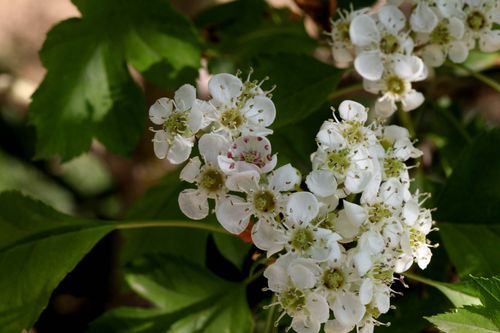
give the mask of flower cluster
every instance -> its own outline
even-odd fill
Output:
[[[482,52],[494,52],[500,50],[500,3],[495,0],[411,0],[412,9],[408,19],[397,6],[406,1],[400,0],[391,0],[388,5],[383,6],[375,13],[370,14],[368,8],[355,11],[341,12],[338,19],[332,23],[332,45],[333,57],[337,62],[346,63],[353,62],[355,70],[363,77],[364,87],[368,92],[381,95],[377,101],[374,108],[379,116],[388,117],[400,106],[402,110],[409,111],[418,107],[424,102],[424,96],[412,88],[412,82],[424,80],[428,76],[429,68],[441,66],[447,58],[454,63],[461,63],[465,61],[470,50],[475,49],[477,44]]]
[[[377,123],[367,124],[367,108],[353,101],[343,101],[339,107],[338,117],[324,122],[316,137],[318,149],[311,157],[312,171],[303,179],[299,171],[289,164],[278,167],[277,155],[272,152],[271,143],[267,137],[272,132],[269,128],[275,117],[275,108],[268,92],[261,89],[259,82],[244,81],[230,74],[213,75],[208,88],[213,99],[207,102],[197,100],[194,88],[186,84],[176,92],[174,100],[160,99],[150,109],[151,121],[164,127],[156,133],[154,141],[156,154],[177,163],[188,159],[196,139],[200,156],[191,157],[180,173],[180,178],[195,187],[181,191],[178,201],[182,212],[191,219],[204,219],[209,213],[212,199],[216,218],[225,229],[236,235],[251,228],[251,238],[256,247],[277,258],[264,272],[270,290],[276,294],[276,305],[292,318],[291,328],[300,333],[318,333],[323,323],[326,332],[348,332],[355,327],[369,333],[378,324],[377,317],[389,310],[394,274],[404,272],[416,261],[421,268],[425,268],[431,259],[430,245],[426,238],[432,227],[431,211],[420,206],[426,195],[411,194],[407,160],[421,156],[421,152],[414,147],[407,130],[397,126],[384,126]]]

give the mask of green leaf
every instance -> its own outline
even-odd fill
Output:
[[[222,253],[221,254],[239,269],[241,270],[245,259],[246,258],[251,247],[251,245],[246,243],[241,239],[234,235],[226,235],[217,233],[213,233],[213,238],[218,250]]]
[[[452,262],[456,267],[461,277],[469,275],[467,274],[486,275],[493,275],[500,274],[500,267],[498,264],[498,244],[500,244],[500,226],[472,224],[439,223],[440,233],[446,250]]]
[[[163,61],[169,64],[172,71],[163,75],[174,77],[186,68],[197,68],[199,64],[199,48],[194,31],[188,20],[175,11],[168,0],[156,0],[145,2],[138,0],[124,1],[73,0],[84,17],[70,19],[59,24],[50,31],[40,54],[42,62],[48,71],[44,80],[34,95],[30,110],[30,121],[37,129],[37,158],[44,158],[57,154],[64,160],[68,160],[87,150],[93,137],[96,137],[115,153],[127,154],[132,151],[143,130],[146,113],[144,98],[140,90],[134,82],[127,68],[127,62],[144,72],[154,65]]]
[[[153,228],[155,229],[124,230],[125,246],[122,255],[122,261],[126,262],[141,256],[146,253],[152,253],[156,252],[173,254],[178,255],[198,264],[203,264],[205,261],[206,244],[209,233],[205,231],[182,228],[173,228],[163,229]],[[133,205],[127,217],[130,220],[187,220],[180,210],[178,204],[178,195],[180,191],[186,187],[186,183],[182,183],[179,179],[179,171],[168,173],[159,184],[153,187],[141,198]]]
[[[434,324],[441,330],[447,333],[489,332],[500,332],[500,278],[496,276],[490,278],[472,277],[473,284],[484,306],[467,306],[450,313],[439,314],[428,318],[427,319]]]
[[[477,295],[471,287],[469,283],[465,283],[456,284],[440,282],[428,279],[423,277],[417,276],[413,274],[405,273],[404,275],[413,280],[421,282],[434,287],[441,291],[452,303],[456,307],[461,307],[465,305],[480,305],[482,304],[480,300]]]
[[[478,137],[463,153],[439,198],[438,209],[434,215],[436,220],[455,223],[476,224],[497,224],[500,220],[500,192],[498,188],[500,184],[500,155],[497,150],[500,145],[500,129],[494,129]]]
[[[124,308],[115,310],[106,314],[91,325],[90,332],[140,332],[144,333],[163,332],[181,333],[202,332],[216,333],[223,332],[235,332],[250,333],[253,329],[253,321],[246,302],[245,289],[243,285],[224,281],[207,270],[184,259],[165,255],[149,255],[134,264],[127,274],[127,280],[132,289],[153,303],[156,307],[152,309],[138,309]]]
[[[0,193],[0,272],[0,297],[2,301],[0,305],[0,332],[10,333],[19,332],[23,329],[31,327],[47,304],[52,292],[60,282],[92,248],[101,238],[113,229],[112,225],[90,220],[79,219],[59,213],[40,202],[28,198],[14,192]]]
[[[303,55],[284,54],[261,57],[256,60],[255,66],[256,78],[269,76],[271,82],[277,86],[273,93],[273,98],[277,111],[277,117],[273,127],[275,129],[292,124],[297,124],[306,118],[317,110],[328,100],[328,96],[334,91],[341,77],[342,71],[319,61],[312,57]]]

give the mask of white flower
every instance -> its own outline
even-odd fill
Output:
[[[277,155],[272,155],[271,150],[271,143],[266,137],[254,136],[244,136],[238,138],[230,145],[230,149],[226,155],[222,155],[218,157],[219,167],[228,174],[253,170],[262,173],[267,173],[273,170],[277,162]]]
[[[265,136],[273,132],[266,127],[271,125],[275,119],[276,111],[274,104],[257,85],[248,81],[244,83],[237,77],[231,74],[222,73],[213,76],[209,82],[209,91],[212,97],[211,103],[213,107],[210,113],[207,117],[213,122],[216,131],[225,136],[232,138],[240,135],[249,136]]]
[[[421,59],[415,56],[395,56],[390,66],[379,81],[374,81],[364,80],[364,86],[367,91],[374,93],[382,93],[382,95],[377,101],[375,105],[375,111],[379,116],[388,117],[394,113],[397,109],[396,103],[401,103],[403,111],[410,111],[420,106],[424,100],[424,96],[411,87],[411,82],[419,81],[425,79],[427,75],[427,70]]]
[[[409,55],[413,50],[413,41],[404,30],[406,22],[404,14],[395,6],[388,5],[382,7],[377,14],[376,19],[370,16],[363,14],[354,18],[350,26],[350,37],[353,44],[359,47],[360,51],[354,62],[355,69],[364,79],[375,81],[380,79],[384,72],[385,63],[391,60],[394,55]]]
[[[199,151],[205,163],[204,166],[198,157],[192,158],[186,165],[181,172],[180,179],[197,185],[198,189],[187,189],[182,191],[179,195],[178,201],[181,211],[187,216],[192,219],[197,220],[205,218],[208,214],[209,209],[208,202],[208,198],[215,199],[216,207],[221,199],[228,190],[225,185],[226,175],[217,167],[217,157],[227,151],[229,143],[224,137],[216,134],[204,134],[199,141]]]
[[[495,24],[500,24],[500,3],[496,0],[464,0],[465,4],[463,11],[463,15],[465,24],[465,33],[464,38],[469,48],[470,49],[474,48],[477,40],[479,43],[479,49],[484,52],[495,52],[500,50],[500,29],[494,27]]]
[[[332,39],[332,44],[331,42],[333,56],[336,62],[343,63],[349,63],[353,61],[355,52],[354,47],[351,42],[349,33],[349,29],[351,22],[355,17],[368,11],[367,8],[354,11],[340,10],[338,11],[339,19],[332,21],[332,31],[330,35]]]
[[[194,144],[194,136],[202,126],[203,122],[202,102],[196,99],[196,89],[192,86],[188,84],[182,86],[177,90],[173,101],[167,98],[160,98],[150,107],[149,112],[150,119],[154,124],[163,126],[162,130],[153,130],[155,134],[153,141],[155,155],[161,159],[167,158],[172,164],[180,164],[188,159]]]
[[[216,215],[219,222],[229,231],[233,233],[238,234],[245,230],[252,215],[256,217],[259,221],[256,225],[262,220],[271,223],[275,222],[275,217],[284,212],[287,200],[286,193],[292,190],[300,183],[301,177],[299,172],[288,164],[277,169],[265,178],[255,171],[246,171],[229,175],[226,185],[231,191],[242,192],[246,194],[246,199],[232,195],[228,195],[220,204],[216,209]]]

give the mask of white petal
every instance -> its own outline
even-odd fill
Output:
[[[259,221],[253,226],[252,231],[252,240],[255,246],[260,249],[268,252],[267,255],[269,257],[283,249],[286,239],[284,232],[272,226],[268,223],[263,221]]]
[[[422,245],[417,249],[416,256],[418,266],[422,269],[425,269],[428,265],[430,261],[432,254],[430,250],[426,245]]]
[[[404,28],[406,21],[404,14],[397,7],[390,5],[386,5],[381,8],[378,12],[378,17],[380,21],[386,28],[386,29],[396,35],[400,30]]]
[[[419,2],[417,6],[413,11],[410,20],[411,26],[413,31],[424,33],[431,33],[438,24],[438,18],[431,8],[429,7],[427,3]]]
[[[348,201],[344,200],[343,202],[344,208],[346,215],[350,222],[359,227],[362,223],[366,221],[368,217],[368,214],[366,210],[362,206],[352,203]]]
[[[449,19],[449,24],[448,26],[450,35],[454,38],[456,39],[460,39],[462,38],[464,34],[465,28],[463,21],[455,17],[453,17]]]
[[[294,282],[295,286],[301,289],[312,288],[315,286],[317,279],[313,271],[309,270],[306,266],[299,264],[295,264],[292,262],[289,266],[288,273],[292,281]]]
[[[373,264],[369,254],[367,252],[361,251],[360,251],[353,256],[353,260],[356,268],[359,275],[362,276],[368,272],[371,268]]]
[[[364,78],[371,81],[379,80],[382,76],[384,68],[380,52],[377,50],[361,52],[356,58],[354,62],[354,66],[357,72]]]
[[[180,179],[187,182],[192,183],[193,183],[200,172],[201,162],[198,156],[197,156],[193,158],[189,160],[189,161],[182,170],[180,174]]]
[[[374,109],[376,114],[381,117],[386,118],[390,117],[397,109],[396,105],[394,100],[387,98],[380,98],[376,101]]]
[[[205,218],[208,214],[209,208],[207,196],[199,190],[190,189],[186,189],[179,194],[178,201],[179,206],[184,215],[194,220],[199,220]]]
[[[317,293],[312,293],[307,296],[306,301],[306,307],[310,312],[312,317],[317,321],[321,323],[326,322],[329,318],[329,306],[325,298],[321,295]]]
[[[267,127],[273,123],[276,116],[276,110],[274,104],[271,99],[265,96],[256,96],[249,99],[243,108],[242,113],[247,119],[253,123],[263,127]]]
[[[335,319],[334,320],[330,320],[326,323],[324,327],[325,333],[347,333],[351,332],[354,328],[355,324],[345,326],[347,325],[342,324],[339,320]]]
[[[213,133],[209,133],[202,136],[199,141],[198,146],[200,153],[203,157],[206,163],[213,165],[218,165],[218,156],[226,154],[229,148],[230,143],[226,138],[221,135]]]
[[[164,97],[159,99],[150,107],[149,111],[149,115],[150,119],[154,124],[159,125],[163,125],[165,121],[171,113],[173,108],[173,104],[172,100]]]
[[[201,128],[202,128],[204,123],[203,114],[201,110],[197,108],[193,108],[189,111],[187,111],[188,113],[188,125],[190,129],[194,136]]]
[[[166,156],[169,149],[169,145],[167,141],[167,136],[165,132],[163,131],[159,131],[155,133],[153,140],[153,146],[155,155],[160,159],[164,159]]]
[[[390,178],[384,182],[381,186],[380,191],[380,197],[385,203],[394,207],[400,206],[404,199],[404,188],[397,178]]]
[[[326,128],[319,131],[317,135],[317,139],[319,144],[323,146],[324,148],[328,148],[334,150],[339,150],[345,148],[347,144],[345,138],[337,130]]]
[[[300,172],[289,164],[287,164],[277,169],[268,176],[268,181],[271,188],[275,190],[282,191],[290,191],[300,184],[302,178]]]
[[[227,177],[226,184],[227,188],[231,190],[231,191],[242,192],[250,193],[255,191],[259,189],[259,185],[258,185],[260,177],[259,173],[255,171],[246,171],[244,172],[236,173],[231,175]]]
[[[334,45],[332,48],[332,54],[335,61],[341,63],[349,63],[353,60],[353,56],[350,50],[346,49],[344,45],[337,47],[335,47],[335,43],[334,41]]]
[[[407,271],[411,266],[413,262],[413,258],[410,254],[403,253],[397,260],[394,267],[395,273],[401,273]]]
[[[361,320],[365,312],[365,307],[361,303],[358,297],[351,293],[346,293],[337,296],[334,303],[333,309],[335,317],[343,326],[353,326],[358,324]]]
[[[251,209],[251,205],[242,199],[238,197],[234,196],[230,196],[218,202],[216,209],[216,216],[218,221],[225,229],[234,234],[239,234],[245,230],[248,225],[252,213]]]
[[[344,239],[344,241],[348,241],[353,239],[358,234],[360,229],[359,225],[354,224],[346,215],[345,210],[341,210],[338,217],[333,221],[334,223],[335,229]]]
[[[385,244],[382,236],[378,232],[370,230],[363,233],[360,238],[358,243],[361,250],[371,254],[376,254],[380,253],[383,249]]]
[[[395,58],[394,71],[401,79],[410,81],[414,81],[421,76],[424,71],[425,67],[423,61],[419,57],[415,56],[411,56],[397,55]]]
[[[288,215],[293,221],[300,222],[309,222],[314,219],[317,215],[319,211],[319,207],[318,202],[316,198],[312,193],[308,192],[297,192],[290,195],[287,206],[286,210]]]
[[[288,274],[285,266],[280,264],[283,259],[287,260],[288,255],[284,255],[279,258],[275,263],[268,266],[265,270],[263,274],[267,279],[269,288],[274,292],[280,292],[286,290],[288,286]]]
[[[402,212],[403,220],[403,222],[407,224],[409,226],[413,226],[415,223],[418,217],[420,212],[420,208],[417,200],[413,199],[406,202]]]
[[[425,98],[424,98],[423,94],[413,89],[409,90],[406,94],[402,96],[401,100],[402,106],[403,111],[410,111],[415,109],[419,107],[423,103]]]
[[[389,287],[388,287],[384,285],[380,285],[376,287],[375,296],[375,303],[380,313],[385,313],[389,310],[390,306],[390,292]]]
[[[366,187],[370,181],[373,173],[368,170],[350,168],[347,173],[344,183],[345,188],[351,193],[359,193],[363,191]]]
[[[424,62],[428,65],[434,67],[438,67],[442,65],[443,64],[445,59],[445,55],[442,47],[436,44],[432,44],[423,48],[422,53],[422,57]]]
[[[481,51],[486,52],[495,52],[499,50],[500,50],[500,29],[498,29],[494,30],[484,31],[481,35],[479,41],[479,46]]]
[[[178,110],[183,111],[190,109],[193,105],[196,99],[196,91],[195,87],[189,84],[185,84],[182,86],[176,91],[174,96],[175,104]]]
[[[380,34],[377,26],[374,20],[368,15],[363,14],[354,18],[351,23],[349,28],[349,32],[351,41],[354,45],[363,46],[368,46],[373,43],[377,43],[380,39]]]
[[[243,84],[241,80],[237,77],[233,75],[225,73],[213,75],[208,84],[208,88],[210,93],[214,100],[218,102],[226,105],[231,104],[234,98],[238,97],[241,93],[243,88]]]
[[[337,188],[337,184],[336,179],[333,172],[329,170],[313,170],[306,178],[306,182],[307,186],[311,192],[320,197],[327,197],[331,196],[336,193]]]
[[[194,144],[191,139],[185,138],[179,135],[176,135],[169,150],[168,149],[167,158],[172,164],[178,164],[182,163],[188,159],[191,153],[192,148]]]
[[[373,295],[373,282],[371,278],[365,278],[362,283],[359,290],[360,300],[363,305],[369,304],[371,302]]]
[[[339,109],[340,117],[347,121],[359,121],[364,123],[367,119],[367,110],[362,104],[349,100],[345,100],[340,104]]]
[[[293,317],[292,321],[291,326],[294,331],[298,333],[318,333],[321,327],[321,324],[317,321],[314,320],[310,317],[300,314],[298,314]]]
[[[455,41],[450,44],[448,52],[448,56],[451,61],[455,63],[461,63],[465,61],[467,59],[469,51],[466,44],[464,42],[460,41]]]

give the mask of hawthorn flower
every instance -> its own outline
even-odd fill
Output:
[[[367,91],[377,94],[382,92],[382,96],[377,101],[375,105],[375,111],[379,116],[388,117],[394,113],[397,109],[396,103],[401,103],[401,106],[404,111],[410,111],[420,106],[424,100],[424,96],[411,87],[411,82],[420,81],[426,78],[427,71],[422,60],[415,56],[408,57],[404,56],[400,57],[399,56],[394,58],[392,65],[384,74],[380,80],[374,81],[364,80],[364,86]]]
[[[161,159],[167,158],[172,164],[179,164],[187,160],[191,154],[191,150],[194,144],[194,137],[203,124],[203,115],[201,101],[196,100],[196,91],[194,87],[186,83],[178,89],[175,93],[174,101],[165,97],[158,100],[150,107],[149,112],[150,120],[155,124],[164,127],[160,130],[153,130],[155,133],[153,141],[155,155]]]
[[[357,11],[351,10],[350,11],[344,10],[339,10],[338,12],[339,18],[336,20],[331,22],[332,26],[332,31],[330,35],[332,40],[331,43],[333,56],[336,62],[343,63],[351,63],[354,59],[355,50],[350,38],[349,29],[352,19],[359,15],[366,13],[368,9],[364,8],[366,9],[356,10]]]
[[[249,136],[265,136],[273,132],[268,128],[274,121],[276,112],[274,104],[260,88],[260,86],[250,81],[242,82],[240,78],[230,74],[223,73],[215,75],[210,79],[208,87],[212,98],[210,102],[212,107],[206,118],[213,122],[214,131],[229,138],[236,137],[240,135]]]
[[[272,171],[276,165],[277,161],[277,155],[272,155],[271,150],[271,143],[266,137],[256,136],[243,136],[237,138],[230,146],[230,148],[226,155],[220,155],[218,158],[219,167],[228,174],[251,170],[256,171],[262,174]]]
[[[404,30],[406,19],[403,13],[396,6],[386,5],[381,8],[376,15],[376,18],[365,14],[361,14],[352,20],[349,31],[352,43],[360,49],[354,63],[355,70],[364,78],[373,81],[379,80],[383,75],[386,63],[392,59],[395,55],[410,55],[413,50],[414,45],[413,41]]]
[[[463,15],[465,23],[465,31],[464,38],[470,50],[476,46],[476,41],[478,41],[479,49],[484,52],[495,52],[500,50],[500,28],[494,26],[500,24],[500,4],[495,0],[463,0],[465,4],[463,11]]]
[[[188,217],[195,220],[199,220],[205,218],[208,214],[209,210],[208,199],[215,199],[216,208],[220,201],[226,194],[228,190],[225,184],[226,176],[222,170],[218,167],[217,160],[219,155],[227,151],[229,143],[225,138],[217,134],[205,134],[200,138],[198,147],[204,162],[204,165],[198,156],[191,159],[182,170],[180,176],[181,180],[197,185],[197,189],[188,189],[184,190],[179,194],[178,201],[181,211]]]
[[[241,192],[246,195],[246,199],[233,195],[227,195],[216,209],[216,215],[219,222],[229,231],[235,234],[241,233],[248,225],[251,216],[255,216],[258,220],[257,225],[262,221],[267,221],[267,223],[274,223],[277,215],[284,212],[286,206],[287,198],[286,193],[292,190],[300,183],[301,177],[299,171],[288,164],[277,169],[266,177],[262,176],[254,170],[236,173],[229,176],[226,184],[229,189],[236,192]]]

